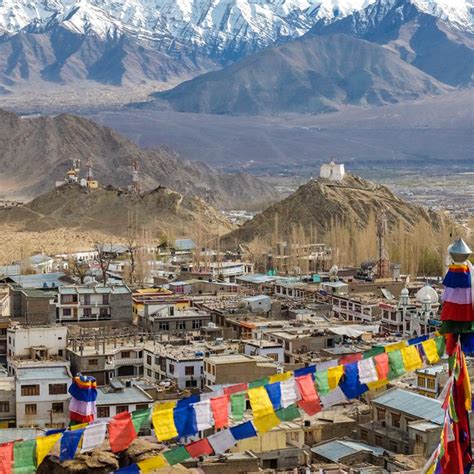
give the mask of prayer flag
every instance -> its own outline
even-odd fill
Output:
[[[348,400],[344,393],[338,385],[337,387],[326,395],[321,395],[320,397],[321,403],[325,409],[335,405],[342,403],[347,403]]]
[[[424,335],[422,336],[416,337],[408,340],[408,345],[415,345],[419,344],[428,339],[428,335]]]
[[[329,393],[330,389],[329,383],[328,370],[320,372],[316,372],[315,377],[315,382],[319,394],[322,395]]]
[[[82,430],[65,431],[61,439],[60,450],[60,461],[64,461],[69,460],[74,458],[77,449],[80,441],[84,432],[84,429],[80,429]]]
[[[438,354],[441,358],[444,354],[446,349],[446,345],[444,336],[439,336],[434,339],[437,348]]]
[[[358,397],[367,391],[368,389],[367,385],[360,383],[358,367],[358,362],[353,362],[345,366],[345,374],[342,380],[339,385],[346,397],[350,399]]]
[[[189,396],[184,398],[177,401],[176,406],[177,407],[181,407],[188,406],[191,404],[192,404],[196,403],[200,401],[200,395],[196,394],[196,395]]]
[[[209,400],[204,400],[194,404],[193,406],[195,411],[196,422],[197,430],[202,431],[212,428],[214,425],[214,419],[212,414],[210,398]]]
[[[117,453],[126,450],[137,437],[137,434],[134,427],[131,414],[128,412],[122,412],[112,418],[109,422],[108,426],[110,447],[113,453]]]
[[[269,414],[274,413],[273,406],[271,401],[264,387],[259,387],[248,390],[248,395],[252,409],[254,417],[262,417]]]
[[[277,383],[272,383],[268,384],[265,388],[272,403],[274,409],[276,410],[280,408],[281,406],[281,387],[280,382],[275,382]]]
[[[192,458],[198,458],[205,455],[211,455],[213,452],[212,446],[210,444],[207,438],[206,438],[187,444],[185,447],[188,452]]]
[[[168,402],[160,404],[156,404],[152,415],[152,419],[153,425],[155,432],[158,441],[166,441],[174,438],[178,436],[178,433],[174,421],[174,413],[175,402]]]
[[[253,381],[248,384],[248,388],[251,389],[255,388],[262,387],[268,384],[268,377],[264,377],[266,378],[262,378],[255,381]]]
[[[72,425],[70,426],[70,430],[72,431],[76,430],[80,430],[85,428],[90,424],[88,423],[77,423],[79,424]]]
[[[369,350],[364,352],[362,355],[362,358],[365,359],[374,357],[380,354],[385,352],[385,350],[383,346],[376,346]]]
[[[258,432],[262,434],[270,430],[274,427],[280,424],[280,420],[277,415],[273,412],[253,419],[253,423]]]
[[[276,412],[276,414],[281,421],[292,421],[292,420],[300,417],[301,416],[296,404],[293,404],[285,408],[282,408]]]
[[[407,342],[404,340],[396,343],[390,344],[385,346],[385,352],[389,353],[391,352],[400,350],[407,346]]]
[[[184,446],[180,446],[180,447],[164,452],[163,455],[170,466],[180,463],[190,458],[189,454]]]
[[[210,402],[215,424],[215,428],[219,429],[227,427],[229,423],[229,406],[228,402],[229,400],[227,395],[217,398],[211,398]]]
[[[368,383],[367,385],[370,391],[371,390],[375,390],[380,388],[388,384],[389,380],[387,378],[374,382]]]
[[[233,421],[242,421],[246,405],[245,394],[243,393],[236,393],[231,395],[231,412]]]
[[[0,445],[0,474],[10,474],[12,471],[13,454],[14,444],[13,442],[10,442]]]
[[[401,350],[402,359],[406,371],[413,371],[417,369],[422,367],[423,364],[416,346],[412,345],[406,347]]]
[[[301,377],[297,377],[296,380],[301,397],[302,398],[300,402],[298,402],[298,406],[304,410],[308,415],[313,415],[321,411],[321,407],[319,398],[314,385],[313,380],[310,374]]]
[[[405,373],[405,369],[401,352],[400,350],[396,350],[388,353],[390,370],[388,377],[390,381],[391,380],[400,376]]]
[[[48,455],[51,450],[61,437],[63,435],[60,433],[47,436],[40,436],[36,438],[36,458],[37,466],[40,466],[45,457]]]
[[[282,408],[286,408],[295,403],[299,400],[299,392],[298,394],[296,383],[294,378],[291,378],[285,381],[281,382],[280,381],[281,399],[281,404]]]
[[[195,413],[194,406],[192,405],[184,405],[180,407],[176,406],[173,413],[174,421],[179,437],[187,437],[192,436],[198,432]]]
[[[234,385],[223,389],[224,395],[231,395],[235,393],[244,392],[246,391],[248,387],[248,383],[239,383],[241,384]]]
[[[240,440],[257,436],[257,433],[251,421],[247,421],[247,422],[240,424],[230,428],[230,430],[232,434],[236,440]]]
[[[293,374],[295,378],[298,377],[305,375],[310,374],[314,377],[314,375],[316,371],[316,367],[315,365],[311,365],[311,366],[306,367],[295,370]]]
[[[378,376],[378,380],[382,380],[387,379],[390,370],[389,363],[389,358],[388,354],[384,352],[374,357],[374,361],[375,363]]]
[[[374,362],[374,358],[364,359],[358,362],[359,379],[361,383],[365,384],[373,382],[378,381],[378,374]]]
[[[14,474],[26,474],[35,473],[36,471],[35,455],[36,451],[36,439],[26,441],[18,442],[14,443]]]
[[[343,357],[339,359],[339,364],[342,365],[346,365],[350,363],[356,362],[362,359],[362,355],[361,353],[357,353],[355,354],[351,354]]]
[[[163,455],[158,455],[139,462],[137,464],[139,468],[141,473],[144,474],[149,473],[161,468],[169,466],[167,462]]]
[[[146,408],[148,409],[144,409],[133,411],[132,414],[132,422],[134,426],[136,433],[138,434],[144,424],[149,422],[151,414],[151,408]]]
[[[344,375],[344,366],[342,365],[338,365],[333,367],[328,368],[327,373],[329,390],[331,390],[335,389],[338,385],[342,376]]]
[[[107,423],[103,422],[99,422],[101,423],[90,424],[85,428],[83,436],[82,443],[81,453],[83,453],[99,447],[101,446],[105,439],[107,428]]]
[[[236,444],[236,440],[229,429],[225,429],[214,434],[208,437],[208,440],[213,449],[216,454],[221,454],[225,452]]]
[[[429,339],[427,340],[422,342],[422,347],[426,358],[428,362],[428,363],[433,364],[439,361],[440,359],[437,349],[435,341],[433,339]]]
[[[277,382],[281,382],[289,379],[292,378],[293,374],[293,372],[292,371],[288,371],[280,374],[276,374],[269,377],[269,384],[275,383]]]

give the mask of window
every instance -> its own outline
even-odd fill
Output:
[[[49,394],[52,395],[66,394],[67,392],[67,384],[65,383],[63,384],[49,384]]]
[[[192,323],[192,329],[200,329],[202,326],[202,320],[198,319],[200,320],[193,320]]]
[[[61,349],[59,350],[58,351],[58,355],[59,357],[63,357],[63,350]]]
[[[83,308],[83,317],[88,318],[90,318],[92,315],[92,309],[90,308]]]
[[[37,405],[35,404],[26,404],[25,407],[25,415],[36,415],[37,413]]]
[[[77,302],[77,295],[61,295],[61,303],[64,304],[71,304]]]
[[[383,446],[383,441],[382,436],[378,435],[375,435],[375,445],[378,446]]]
[[[434,390],[435,388],[435,380],[430,378],[431,379],[427,379],[427,385],[426,385],[428,389]]]
[[[90,295],[86,294],[88,295],[84,295],[84,303],[82,304],[86,305],[90,305],[91,303]]]
[[[40,394],[40,389],[39,385],[22,385],[21,388],[21,395],[24,396],[39,396]]]
[[[99,311],[99,316],[104,317],[108,316],[108,309],[106,308],[100,308]]]
[[[144,410],[148,409],[148,404],[137,404],[136,406],[136,410]]]
[[[127,412],[128,410],[128,405],[118,405],[116,408],[116,414],[122,413],[123,412]]]
[[[162,321],[160,322],[159,323],[159,330],[164,331],[169,331],[169,322],[166,322]]]
[[[5,402],[0,402],[0,412],[6,413],[4,412],[9,412],[10,408],[9,406],[9,402],[7,401],[3,401]]]
[[[366,441],[367,443],[368,439],[368,432],[365,430],[361,430],[360,433],[360,437],[362,441]]]
[[[97,366],[98,364],[98,359],[89,359],[88,361],[88,365],[89,367],[92,366]]]
[[[169,364],[169,372],[170,374],[174,374],[175,368],[174,364]]]
[[[104,305],[108,305],[109,303],[109,296],[108,294],[104,294],[103,296],[102,294],[102,304]]]
[[[197,387],[197,381],[195,380],[188,380],[187,382],[186,380],[185,386],[188,388]]]
[[[415,442],[418,444],[425,442],[423,441],[423,437],[420,435],[416,434],[415,437]]]
[[[390,446],[390,450],[396,453],[397,452],[398,444],[396,442],[392,441],[390,441],[389,446]]]
[[[278,357],[278,353],[268,353],[267,356],[268,357],[275,361],[278,361],[279,355]]]
[[[184,321],[178,321],[176,325],[176,329],[179,330],[186,330],[186,322]]]
[[[186,376],[190,376],[194,375],[194,366],[185,366],[185,374]]]
[[[392,426],[396,428],[400,428],[400,414],[396,413],[391,413],[391,421]]]
[[[376,421],[381,421],[385,420],[385,414],[386,412],[384,408],[381,408],[377,407],[376,410]]]
[[[63,413],[64,411],[64,406],[62,402],[58,402],[56,403],[52,403],[52,412],[55,413]]]
[[[148,377],[152,377],[152,373],[151,369],[147,369],[147,370],[146,372]]]
[[[131,355],[130,351],[125,351],[121,352],[121,357],[122,359],[126,359],[131,357]]]
[[[148,365],[152,365],[152,357],[151,355],[147,355],[147,363]]]
[[[72,314],[72,310],[69,308],[64,308],[63,311],[63,316],[71,316]]]
[[[100,418],[108,418],[110,415],[110,408],[107,406],[101,406],[97,407],[97,417]]]
[[[426,385],[425,381],[425,377],[421,376],[419,376],[418,379],[418,386],[421,387],[425,387]]]

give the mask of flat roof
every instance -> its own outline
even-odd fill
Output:
[[[39,367],[21,368],[17,369],[17,378],[19,381],[32,380],[36,380],[40,379],[45,380],[67,378],[70,382],[71,376],[66,367],[62,366],[63,367]]]
[[[243,363],[256,361],[257,362],[269,362],[267,358],[262,356],[254,355],[256,356],[249,356],[242,354],[231,354],[227,355],[218,355],[207,357],[206,359],[216,365],[221,364]]]
[[[109,387],[102,387],[97,389],[97,406],[121,404],[136,404],[153,403],[153,398],[137,387],[133,386],[131,387],[124,387],[123,389],[115,391]]]
[[[68,284],[68,280],[64,281],[66,275],[60,271],[55,273],[38,274],[30,275],[10,275],[8,278],[12,280],[16,284],[24,288],[32,288],[55,287],[59,287]]]
[[[367,452],[372,453],[377,456],[382,456],[385,450],[385,449],[372,446],[364,443],[351,441],[339,440],[333,440],[335,441],[330,441],[311,448],[312,452],[318,455],[334,462],[338,462],[342,459],[350,455],[360,452]]]

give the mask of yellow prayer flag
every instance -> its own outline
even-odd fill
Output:
[[[146,474],[165,467],[168,467],[169,465],[163,455],[158,455],[139,462],[137,464],[142,474]]]
[[[335,389],[338,385],[341,378],[344,374],[344,366],[340,365],[334,367],[330,367],[328,370],[328,379],[329,389],[331,390]]]
[[[263,387],[256,387],[258,388],[249,389],[247,393],[249,398],[253,413],[254,418],[262,417],[269,414],[274,413],[273,405],[265,388]]]
[[[77,424],[70,427],[71,432],[72,431],[79,430],[85,428],[90,424],[86,422],[86,423]]]
[[[402,349],[401,352],[404,367],[406,371],[412,371],[422,367],[422,361],[418,351],[415,345],[411,345]]]
[[[434,340],[433,339],[429,339],[422,342],[422,346],[427,360],[430,364],[434,364],[440,360],[438,353],[436,344]]]
[[[288,371],[280,374],[276,374],[269,377],[269,383],[273,383],[285,381],[289,379],[293,376],[293,372],[292,371]]]
[[[176,404],[176,402],[168,402],[164,403],[155,405],[154,410],[152,416],[152,421],[156,436],[159,441],[165,441],[174,438],[178,436],[178,433],[174,421],[173,411]]]
[[[373,382],[367,383],[369,390],[375,390],[384,386],[387,384],[388,384],[389,380],[387,379],[383,379]]]
[[[465,357],[463,352],[462,355],[462,365],[461,370],[463,371],[464,375],[463,383],[465,395],[465,408],[469,413],[472,409],[472,397],[470,379],[467,367]]]
[[[274,412],[266,415],[254,418],[252,422],[259,433],[265,433],[281,423],[281,421]]]
[[[405,348],[407,345],[407,341],[400,341],[400,342],[388,345],[385,346],[385,352],[391,352]]]
[[[37,467],[39,467],[42,462],[57,442],[62,436],[62,433],[59,433],[46,436],[41,436],[36,438],[36,457]]]

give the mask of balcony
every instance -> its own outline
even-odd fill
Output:
[[[143,364],[143,359],[141,358],[127,358],[125,359],[115,359],[114,361],[105,364],[105,370],[113,370],[119,367],[126,366],[134,365],[134,366]]]

